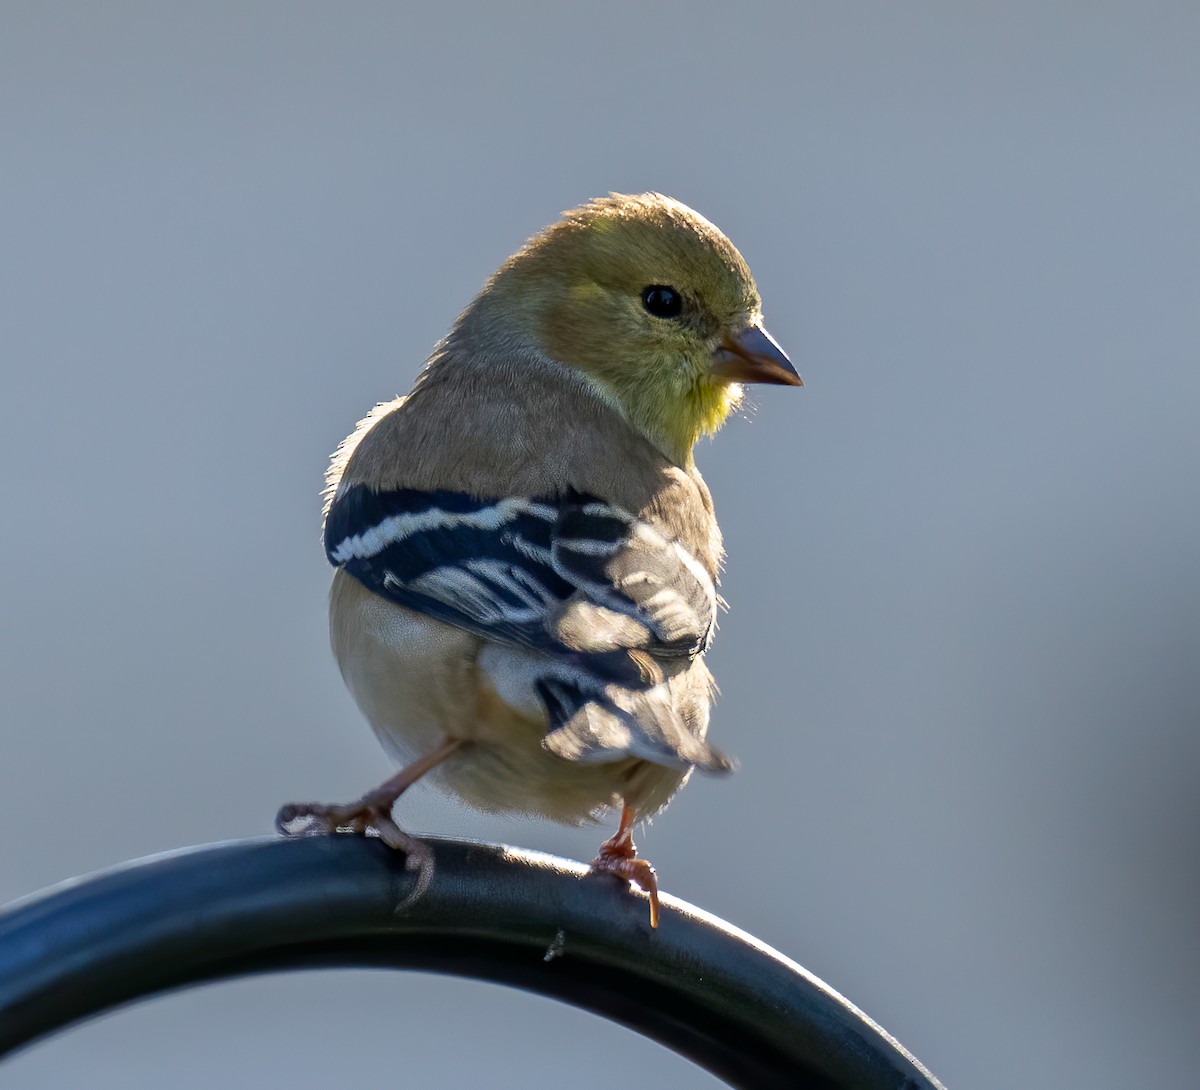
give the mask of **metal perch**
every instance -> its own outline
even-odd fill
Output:
[[[0,1054],[95,1013],[166,989],[258,972],[325,967],[379,967],[427,970],[505,983],[565,1001],[622,1023],[666,1045],[737,1088],[934,1090],[941,1084],[881,1028],[811,974],[762,943],[685,903],[664,895],[660,928],[650,931],[645,904],[620,883],[563,859],[494,845],[430,838],[436,867],[428,890],[410,900],[417,878],[394,853],[375,840],[343,835],[286,840],[258,839],[176,851],[63,884],[0,910]]]

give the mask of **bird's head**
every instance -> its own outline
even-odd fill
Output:
[[[683,204],[657,193],[630,196],[614,194],[565,213],[561,220],[534,237],[495,274],[477,304],[487,300],[488,323],[511,323],[511,332],[531,339],[544,354],[582,373],[607,400],[617,405],[630,422],[678,464],[689,465],[696,440],[717,430],[742,398],[742,382],[802,385],[801,379],[763,326],[760,298],[750,270],[736,248],[715,226]]]

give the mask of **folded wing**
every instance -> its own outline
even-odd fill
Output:
[[[683,723],[674,723],[661,668],[669,662],[694,658],[707,648],[714,630],[717,599],[712,578],[688,550],[645,520],[592,496],[574,492],[554,497],[481,498],[458,492],[401,489],[381,492],[356,484],[336,495],[325,524],[325,547],[331,562],[386,599],[474,633],[490,641],[548,655],[546,679],[537,689],[550,717],[549,745],[562,756],[577,760],[613,759],[624,753],[666,763],[719,768],[729,764]],[[562,668],[570,668],[570,684],[562,682]]]

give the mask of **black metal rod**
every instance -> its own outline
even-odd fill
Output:
[[[686,903],[664,896],[660,928],[650,930],[646,902],[622,883],[561,859],[493,845],[430,838],[436,865],[429,889],[409,903],[416,879],[397,856],[376,840],[345,835],[292,840],[262,839],[209,846],[138,861],[48,890],[0,910],[0,1054],[121,1003],[184,985],[259,972],[320,967],[384,967],[429,970],[505,983],[565,1001],[620,1022],[664,1044],[737,1088],[937,1089],[939,1083],[889,1035],[825,984],[772,949]]]

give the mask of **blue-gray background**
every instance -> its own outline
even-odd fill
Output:
[[[268,831],[277,804],[292,797],[350,798],[389,771],[328,657],[317,495],[326,454],[372,403],[406,390],[433,343],[498,262],[561,209],[608,190],[661,189],[696,207],[728,232],[756,270],[771,328],[805,374],[806,390],[768,389],[700,455],[727,533],[726,616],[711,660],[723,689],[713,737],[743,761],[735,778],[694,782],[642,839],[667,888],[762,936],[853,998],[957,1088],[1185,1086],[1195,1082],[1200,976],[1197,779],[1200,702],[1200,316],[1200,11],[1194,3],[415,5],[356,3],[64,4],[7,1],[0,10],[0,428],[6,511],[0,543],[1,900],[146,852]],[[153,1001],[38,1046],[0,1069],[0,1086],[31,1090],[237,1086],[709,1087],[714,1081],[657,1046],[577,1011],[491,986],[419,976],[344,973],[241,982]],[[410,828],[511,841],[587,859],[601,833],[481,817],[420,789],[400,811]]]

